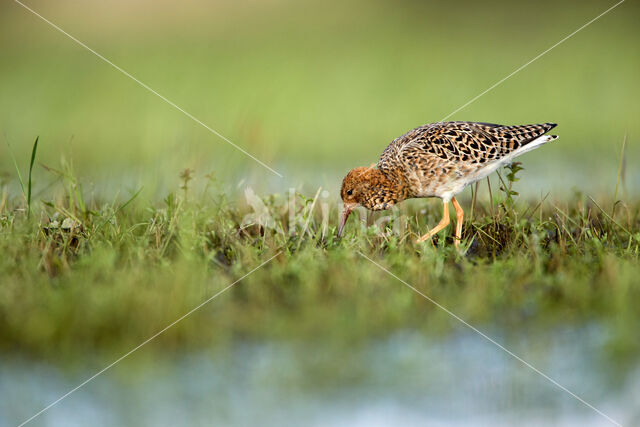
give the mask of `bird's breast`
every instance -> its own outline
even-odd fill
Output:
[[[419,198],[432,197],[443,197],[443,195],[460,192],[460,187],[465,185],[464,175],[455,167],[438,167],[428,168],[414,168],[408,171],[405,176],[411,197]]]

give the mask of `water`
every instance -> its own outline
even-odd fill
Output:
[[[324,426],[521,425],[597,426],[612,425],[603,417],[473,332],[468,331],[437,339],[410,332],[403,332],[367,345],[337,350],[325,343],[244,343],[222,350],[183,355],[170,360],[149,358],[142,368],[134,359],[142,355],[135,354],[82,388],[30,423],[34,426],[144,426],[205,425]],[[602,358],[602,347],[608,335],[600,327],[555,332],[548,337],[507,339],[493,331],[492,335],[522,357],[623,425],[640,425],[640,364],[618,380],[612,372],[613,367]],[[4,359],[0,378],[0,425],[17,425],[97,371],[97,367],[69,374],[47,364]]]

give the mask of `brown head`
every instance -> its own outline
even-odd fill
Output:
[[[391,179],[377,168],[372,167],[360,167],[352,169],[346,176],[343,181],[341,189],[341,195],[344,205],[343,211],[340,220],[337,236],[340,237],[342,233],[347,219],[350,214],[357,206],[361,205],[371,210],[380,210],[389,208],[402,199],[402,184],[397,180]]]

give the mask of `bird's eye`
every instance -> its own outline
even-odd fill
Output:
[[[347,191],[346,194],[350,196],[353,194],[353,189],[352,191],[351,189]]]

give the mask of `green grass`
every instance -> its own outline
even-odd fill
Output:
[[[5,186],[0,201],[0,347],[4,351],[68,363],[81,353],[118,355],[132,348],[272,256],[277,257],[149,344],[160,354],[220,346],[239,340],[325,340],[350,347],[400,330],[413,329],[441,336],[463,326],[361,256],[362,252],[467,321],[481,328],[497,328],[507,334],[555,329],[570,325],[604,324],[612,331],[605,353],[622,366],[640,353],[634,332],[640,327],[640,314],[631,303],[640,297],[640,203],[618,203],[615,212],[601,208],[612,205],[611,200],[578,194],[564,201],[519,201],[514,194],[493,188],[493,205],[479,197],[464,228],[466,254],[456,251],[446,231],[431,243],[415,244],[415,237],[437,222],[441,207],[418,200],[404,204],[396,219],[378,228],[382,214],[370,215],[362,228],[351,218],[342,241],[334,238],[338,207],[318,196],[319,201],[297,194],[292,225],[287,209],[289,201],[286,194],[274,194],[261,198],[274,219],[271,228],[242,223],[252,210],[243,202],[231,200],[212,178],[184,173],[175,183],[176,192],[155,203],[133,194],[116,203],[85,197],[75,176],[61,171],[60,191],[51,189],[28,217],[25,199],[9,197]],[[330,211],[329,223],[323,228],[322,209]],[[462,200],[469,217],[471,200]],[[202,191],[189,187],[204,180]]]

